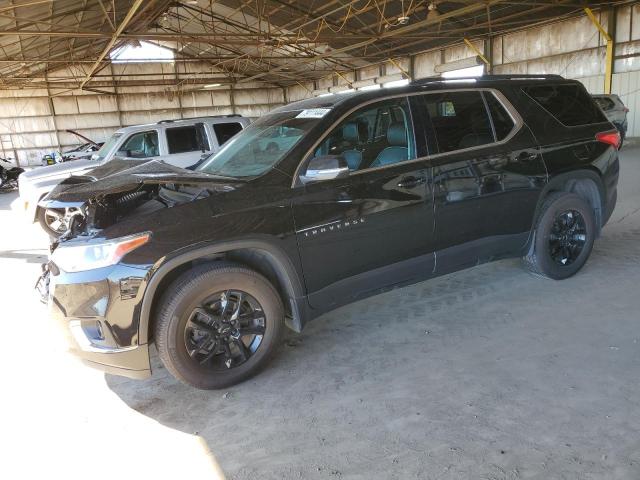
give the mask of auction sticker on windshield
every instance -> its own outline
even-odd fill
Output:
[[[321,118],[325,116],[331,109],[325,108],[315,108],[313,109],[306,109],[301,111],[295,118]]]

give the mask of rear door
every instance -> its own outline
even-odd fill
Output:
[[[303,185],[294,197],[293,208],[298,243],[311,306],[322,310],[368,294],[373,291],[431,275],[433,271],[433,207],[428,187],[430,170],[428,161],[424,156],[423,136],[414,134],[412,117],[406,96],[363,106],[338,123],[319,144],[312,155],[341,155],[349,160],[350,174],[347,178],[324,181]]]
[[[216,140],[217,144],[217,148],[214,149],[215,152],[244,128],[240,122],[234,122],[229,122],[215,123],[211,124]]]
[[[527,240],[539,194],[546,180],[546,174],[541,154],[536,141],[515,110],[497,90],[476,90],[437,92],[422,95],[415,99],[421,106],[420,112],[428,117],[431,127],[428,136],[432,160],[436,231],[437,271],[441,273],[454,270],[499,256],[517,252]]]
[[[186,168],[198,162],[202,156],[211,150],[210,141],[207,136],[203,122],[190,125],[181,125],[173,127],[169,126],[165,127],[165,133],[167,148],[167,155],[163,158],[166,162],[176,166]]]

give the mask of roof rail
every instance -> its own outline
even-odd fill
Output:
[[[174,122],[208,118],[222,118],[243,117],[239,114],[225,114],[223,115],[206,115],[195,117],[190,117],[178,119],[167,119],[158,121],[157,124],[173,123]]]
[[[553,74],[503,74],[499,75],[485,75],[474,77],[454,77],[448,78],[437,76],[428,77],[412,81],[409,85],[423,85],[432,83],[453,82],[469,80],[480,81],[480,82],[487,81],[512,80],[564,80],[564,76]]]

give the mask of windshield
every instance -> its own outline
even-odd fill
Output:
[[[112,149],[118,141],[122,134],[123,133],[114,133],[102,146],[92,157],[92,159],[100,161],[104,159]]]
[[[265,115],[238,134],[231,140],[218,152],[202,162],[196,169],[206,173],[230,177],[251,177],[260,175],[272,168],[290,152],[297,143],[317,124],[321,116],[304,115],[306,111],[299,110]]]

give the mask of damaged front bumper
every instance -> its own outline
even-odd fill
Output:
[[[120,265],[82,272],[72,273],[62,272],[53,263],[43,265],[43,271],[36,285],[36,289],[42,298],[48,305],[50,315],[61,328],[66,339],[70,352],[91,366],[111,374],[138,379],[148,378],[151,374],[148,344],[138,344],[138,302],[143,294],[139,291],[147,271],[139,268]]]

